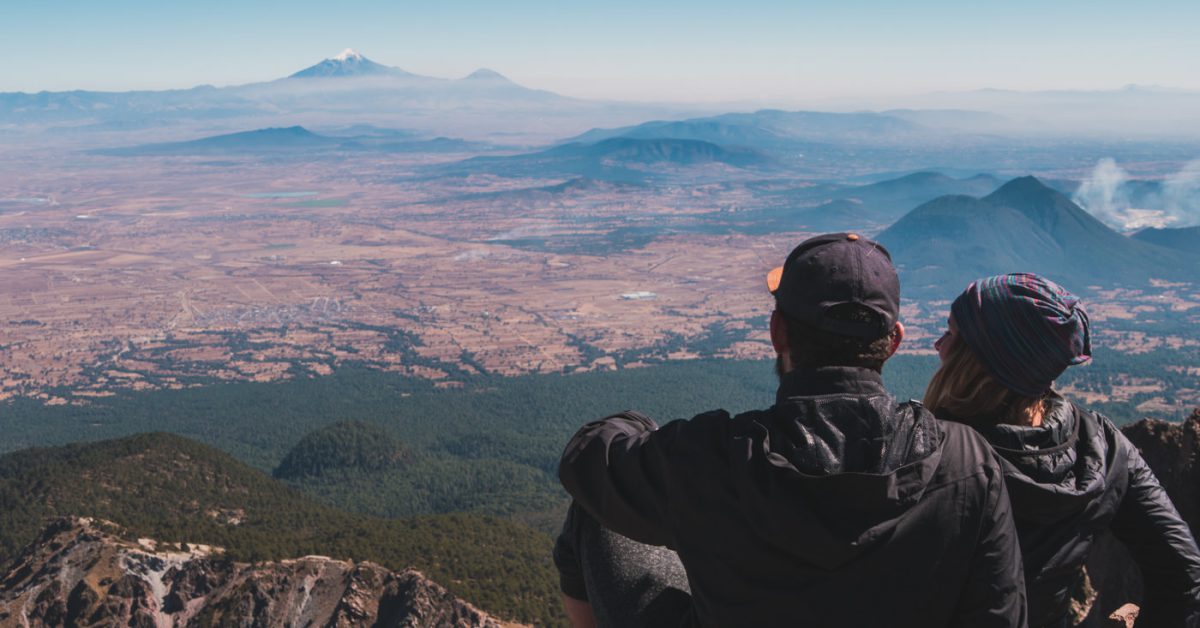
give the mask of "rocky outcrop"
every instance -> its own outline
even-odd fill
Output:
[[[146,538],[134,543],[117,537],[114,525],[87,519],[63,519],[53,522],[13,565],[0,583],[0,626],[100,626],[123,625],[137,627],[212,626],[321,626],[478,627],[499,628],[506,625],[461,600],[414,570],[394,572],[369,562],[356,563],[314,556],[276,562],[238,563],[225,559],[219,548],[185,544],[167,547]]]
[[[1196,533],[1200,521],[1200,408],[1196,408],[1188,419],[1180,423],[1148,419],[1124,427],[1122,431],[1138,449],[1171,497],[1180,513]]]
[[[1189,418],[1180,423],[1147,419],[1123,427],[1122,432],[1139,450],[1192,530],[1194,537],[1200,530],[1200,409],[1196,409]],[[1133,626],[1138,610],[1126,603],[1140,601],[1143,593],[1143,584],[1137,568],[1126,548],[1107,533],[1098,537],[1088,561],[1087,570],[1098,593],[1085,626]]]

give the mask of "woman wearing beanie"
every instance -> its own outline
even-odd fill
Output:
[[[982,433],[1001,457],[1023,556],[1031,627],[1070,626],[1070,599],[1083,580],[1082,569],[1096,535],[1107,529],[1126,545],[1142,570],[1146,591],[1137,627],[1200,626],[1200,555],[1193,535],[1136,449],[1108,419],[1064,399],[1052,389],[1053,381],[1068,367],[1090,360],[1089,318],[1076,297],[1049,280],[1032,274],[1012,274],[976,280],[953,302],[946,332],[936,344],[942,362],[927,388],[924,402],[939,418],[969,424]]]

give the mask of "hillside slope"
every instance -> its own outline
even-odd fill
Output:
[[[342,470],[370,472],[401,467],[410,456],[406,448],[382,427],[359,421],[343,421],[318,429],[306,435],[292,448],[272,474],[276,479],[290,479],[319,476],[332,471]]]
[[[1171,228],[1149,228],[1139,231],[1132,236],[1134,239],[1156,245],[1175,249],[1200,256],[1200,226],[1193,227]]]
[[[349,514],[320,504],[222,452],[178,436],[156,433],[94,443],[24,450],[0,456],[0,562],[13,559],[20,548],[36,538],[46,518],[69,516],[95,517],[118,523],[133,536],[210,544],[226,548],[228,558],[237,561],[277,560],[314,553],[349,560],[372,560],[391,570],[418,569],[466,599],[497,614],[537,623],[558,622],[556,580],[549,558],[551,538],[512,521],[479,515],[457,514],[389,520]]]

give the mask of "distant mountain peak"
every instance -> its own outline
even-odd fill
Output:
[[[382,75],[409,76],[408,72],[374,62],[351,48],[347,48],[337,55],[327,59],[293,74],[288,78],[322,78]]]
[[[509,79],[500,73],[488,68],[481,68],[464,77],[464,80],[488,80],[509,81]]]
[[[1011,179],[983,199],[991,202],[1020,208],[1043,207],[1053,206],[1076,209],[1081,212],[1069,199],[1034,176],[1029,175]]]
[[[1019,177],[1013,179],[1001,186],[1000,190],[1008,189],[1026,191],[1043,191],[1050,192],[1054,191],[1048,186],[1047,186],[1035,176],[1031,175]]]

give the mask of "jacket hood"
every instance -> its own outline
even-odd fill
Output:
[[[873,370],[847,367],[792,370],[782,378],[775,407],[740,422],[730,458],[749,467],[732,475],[739,479],[738,493],[748,520],[761,537],[779,545],[779,550],[824,569],[837,568],[890,536],[907,511],[920,499],[940,463],[942,432],[935,418],[916,401],[900,405],[884,389],[880,375]]]
[[[972,424],[989,442],[1002,459],[1006,481],[1016,516],[1020,519],[1042,524],[1051,524],[1076,515],[1093,506],[1105,494],[1110,481],[1109,474],[1121,471],[1117,449],[1108,447],[1097,421],[1089,421],[1080,408],[1053,393],[1049,399],[1042,425],[1035,427],[977,421]]]

